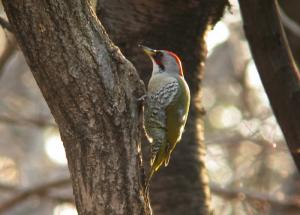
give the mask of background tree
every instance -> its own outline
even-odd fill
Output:
[[[153,211],[159,214],[180,213],[190,211],[198,215],[200,210],[205,214],[213,207],[217,214],[251,214],[296,213],[299,209],[297,202],[297,192],[293,193],[297,187],[297,177],[293,177],[294,167],[279,129],[263,94],[263,88],[253,76],[256,72],[253,62],[245,46],[246,41],[242,33],[240,18],[238,18],[238,5],[233,1],[231,10],[233,15],[227,14],[222,22],[218,23],[213,32],[207,35],[208,51],[207,71],[204,82],[197,80],[198,72],[192,68],[199,69],[201,81],[203,76],[204,43],[203,38],[195,37],[195,40],[188,40],[186,35],[195,36],[197,30],[200,35],[206,30],[197,22],[192,22],[193,18],[202,22],[215,23],[205,17],[210,11],[219,16],[222,12],[221,7],[218,13],[212,8],[212,4],[201,1],[182,6],[180,2],[169,4],[165,0],[158,3],[145,2],[146,6],[134,1],[123,2],[118,4],[113,1],[100,1],[96,11],[109,35],[138,69],[141,76],[147,84],[151,65],[137,47],[138,42],[157,48],[165,48],[177,52],[185,62],[185,68],[189,81],[197,96],[193,102],[195,115],[202,116],[204,104],[207,113],[205,122],[208,153],[206,157],[213,197],[212,206],[210,206],[206,175],[197,173],[205,173],[203,142],[199,153],[196,140],[203,132],[196,134],[197,129],[203,129],[202,124],[197,124],[193,119],[202,122],[200,118],[191,117],[183,141],[189,141],[180,144],[171,163],[176,164],[162,170],[153,183],[151,193]],[[63,159],[58,159],[59,145],[55,122],[49,120],[50,114],[45,104],[41,100],[41,96],[30,75],[20,54],[14,55],[15,47],[10,35],[6,33],[7,45],[1,57],[2,75],[0,95],[1,123],[0,185],[1,193],[0,212],[6,211],[10,214],[49,214],[62,215],[67,211],[74,210],[68,202],[73,202],[72,192],[69,186],[69,177]],[[203,88],[205,97],[198,103]],[[191,174],[190,167],[198,174]],[[211,45],[212,37],[217,44]],[[193,59],[200,60],[196,65]],[[191,156],[185,156],[187,151]],[[124,13],[124,8],[129,11]],[[55,151],[51,150],[52,145]],[[199,43],[200,47],[195,46]]]
[[[115,214],[148,214],[147,203],[145,197],[141,196],[143,183],[138,150],[141,132],[138,108],[136,98],[142,95],[142,88],[132,66],[110,42],[102,27],[92,15],[91,9],[85,1],[74,1],[66,2],[56,1],[35,3],[30,1],[23,4],[19,1],[4,1],[5,9],[14,31],[39,86],[59,127],[66,151],[70,170],[77,208],[80,214],[98,213]],[[209,3],[203,2],[173,5],[169,2],[158,2],[149,4],[145,2],[144,11],[160,6],[165,16],[164,32],[168,32],[168,36],[164,34],[164,39],[174,44],[180,43],[172,49],[180,55],[185,52],[190,60],[188,68],[194,76],[188,77],[189,81],[193,80],[195,84],[191,84],[192,95],[196,96],[199,92],[198,68],[204,60],[204,33],[209,25],[213,25],[222,16],[226,1],[218,1]],[[184,147],[184,153],[188,156],[183,156],[176,168],[178,178],[173,190],[190,190],[191,194],[184,195],[180,192],[173,195],[167,192],[163,201],[169,210],[161,209],[167,213],[181,213],[190,207],[190,213],[209,213],[207,187],[204,191],[205,182],[201,174],[204,170],[204,162],[197,152],[196,125],[195,120],[190,126],[192,140],[188,141],[190,146]],[[140,3],[127,1],[122,10],[131,6],[138,8]],[[177,172],[187,168],[191,170],[188,174],[179,176]],[[192,105],[190,116],[196,116],[196,106]],[[102,2],[104,8],[117,3]],[[190,28],[184,29],[187,22],[193,24]],[[173,20],[178,13],[182,14],[180,19]],[[203,18],[200,19],[200,7],[203,11]],[[174,41],[179,32],[181,39]],[[170,210],[170,204],[180,207],[172,207],[175,211]],[[153,33],[158,32],[158,28],[152,28]],[[62,12],[57,16],[53,16],[56,11]],[[179,196],[189,204],[183,204]],[[163,182],[161,189],[168,186]],[[153,22],[161,21],[153,17]],[[131,20],[127,19],[128,27]],[[179,48],[184,41],[184,47]],[[176,31],[170,33],[171,28]],[[144,21],[143,25],[148,26]]]
[[[211,210],[208,183],[207,171],[205,167],[205,154],[203,122],[202,118],[204,113],[201,101],[201,90],[203,75],[204,63],[206,56],[206,47],[204,39],[206,31],[220,19],[227,3],[225,0],[217,1],[167,1],[163,0],[155,1],[143,1],[129,0],[123,1],[99,0],[97,8],[97,14],[114,42],[120,47],[122,51],[135,66],[145,83],[148,83],[152,64],[144,55],[141,50],[137,47],[137,43],[141,43],[153,48],[171,50],[178,54],[182,60],[186,78],[190,88],[192,97],[189,119],[181,142],[172,155],[170,163],[167,168],[162,169],[153,179],[151,187],[151,199],[156,214],[183,214],[188,210],[190,214],[207,214]]]

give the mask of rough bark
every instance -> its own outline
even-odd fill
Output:
[[[143,94],[143,87],[133,66],[124,58],[120,52],[110,41],[104,29],[94,15],[86,0],[43,0],[39,1],[29,0],[4,0],[3,3],[7,14],[23,53],[59,127],[66,151],[76,203],[79,214],[150,214],[142,192],[143,184],[139,146],[141,135],[141,128],[139,106],[135,99]]]
[[[171,50],[178,54],[182,60],[186,78],[191,90],[192,98],[191,107],[189,117],[182,140],[178,145],[174,152],[167,168],[161,168],[160,172],[153,177],[151,188],[151,201],[155,214],[165,215],[172,214],[172,215],[188,213],[190,215],[208,214],[211,212],[210,199],[210,194],[208,184],[208,179],[204,161],[205,149],[203,138],[203,123],[202,119],[203,113],[201,101],[201,81],[203,77],[204,62],[206,55],[206,49],[204,41],[204,35],[209,26],[213,26],[222,16],[227,0],[215,0],[211,1],[203,0],[174,1],[160,0],[153,1],[143,0],[98,0],[97,14],[113,41],[118,45],[128,58],[132,61],[139,72],[145,83],[147,83],[152,70],[151,63],[138,47],[139,43],[146,45],[153,48]]]
[[[300,96],[299,73],[296,65],[290,51],[289,46],[278,15],[278,6],[276,0],[266,0],[262,1],[258,0],[239,0],[244,24],[245,32],[250,45],[251,51],[270,102],[275,115],[282,130],[289,148],[298,170],[300,170],[300,114],[299,110],[300,104]],[[256,18],[253,19],[254,14]]]

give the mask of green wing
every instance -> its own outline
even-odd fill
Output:
[[[152,151],[151,162],[152,167],[157,170],[165,160],[168,154],[170,146],[167,140],[167,135],[168,131],[167,120],[168,116],[167,111],[168,107],[177,100],[178,95],[179,91],[179,85],[178,81],[174,78],[173,80],[166,84],[157,91],[149,95],[148,96],[145,108],[145,121],[144,125],[148,137],[153,140],[151,147]]]
[[[165,166],[167,166],[172,152],[174,149],[176,145],[180,140],[185,126],[188,114],[190,102],[190,94],[188,86],[185,81],[185,80],[180,78],[179,80],[178,78],[179,89],[178,91],[176,100],[169,105],[166,110],[167,116],[166,118],[167,122],[167,141],[169,144],[168,148],[169,146],[168,154],[166,157],[165,162]]]

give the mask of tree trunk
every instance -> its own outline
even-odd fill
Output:
[[[174,1],[158,0],[154,1],[142,0],[98,0],[97,14],[113,41],[120,47],[122,51],[135,65],[145,83],[147,83],[152,71],[152,64],[138,47],[139,43],[158,49],[165,49],[173,51],[179,55],[182,60],[186,78],[191,90],[192,98],[189,117],[183,137],[173,153],[169,164],[167,168],[161,168],[159,173],[154,176],[150,186],[152,204],[155,214],[164,215],[177,215],[187,214],[191,215],[208,214],[211,212],[210,195],[208,184],[208,178],[204,160],[205,152],[202,115],[203,117],[203,110],[201,102],[201,83],[203,76],[204,61],[206,56],[206,49],[204,41],[204,35],[209,26],[213,26],[222,16],[227,0],[215,0],[211,1],[203,0]]]
[[[243,19],[245,32],[250,45],[251,51],[270,102],[275,115],[282,130],[298,171],[300,170],[300,114],[299,110],[300,102],[300,75],[297,67],[292,55],[284,32],[279,18],[277,0],[239,0]],[[252,19],[255,13],[256,19]]]
[[[298,0],[290,0],[288,1],[284,0],[280,0],[279,2],[285,14],[291,19],[298,24],[297,32],[299,32],[300,30],[299,25],[300,27],[300,13],[299,15],[300,1]],[[290,44],[290,47],[292,51],[294,58],[298,65],[300,65],[300,37],[299,33],[295,33],[292,29],[285,26],[283,21],[283,25],[287,35],[288,40]]]
[[[66,151],[75,197],[78,214],[121,214],[151,214],[143,194],[143,178],[139,147],[141,137],[140,108],[135,99],[143,94],[143,86],[132,64],[127,61],[109,39],[104,29],[96,18],[85,0],[43,0],[39,1],[29,0],[3,0],[4,7],[25,57],[59,127]]]
[[[280,0],[279,2],[285,14],[291,19],[296,22],[300,27],[300,13],[299,15],[300,1],[298,0],[290,0],[288,1],[284,0]],[[286,27],[284,22],[282,22],[293,54],[294,58],[294,59],[299,66],[300,64],[300,35],[293,32],[291,28]],[[283,192],[289,196],[297,196],[300,192],[300,186],[296,183],[300,181],[300,176],[298,172],[295,172],[294,174],[284,180],[282,184]],[[288,210],[280,205],[274,205],[268,214],[273,215],[280,215],[285,214],[294,215],[299,214],[299,210],[292,208]]]

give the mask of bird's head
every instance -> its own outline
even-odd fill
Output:
[[[140,45],[144,52],[149,56],[152,61],[153,65],[153,74],[167,72],[171,74],[183,76],[182,64],[178,56],[174,53],[170,51],[164,50],[158,50],[152,49],[148,47]]]

